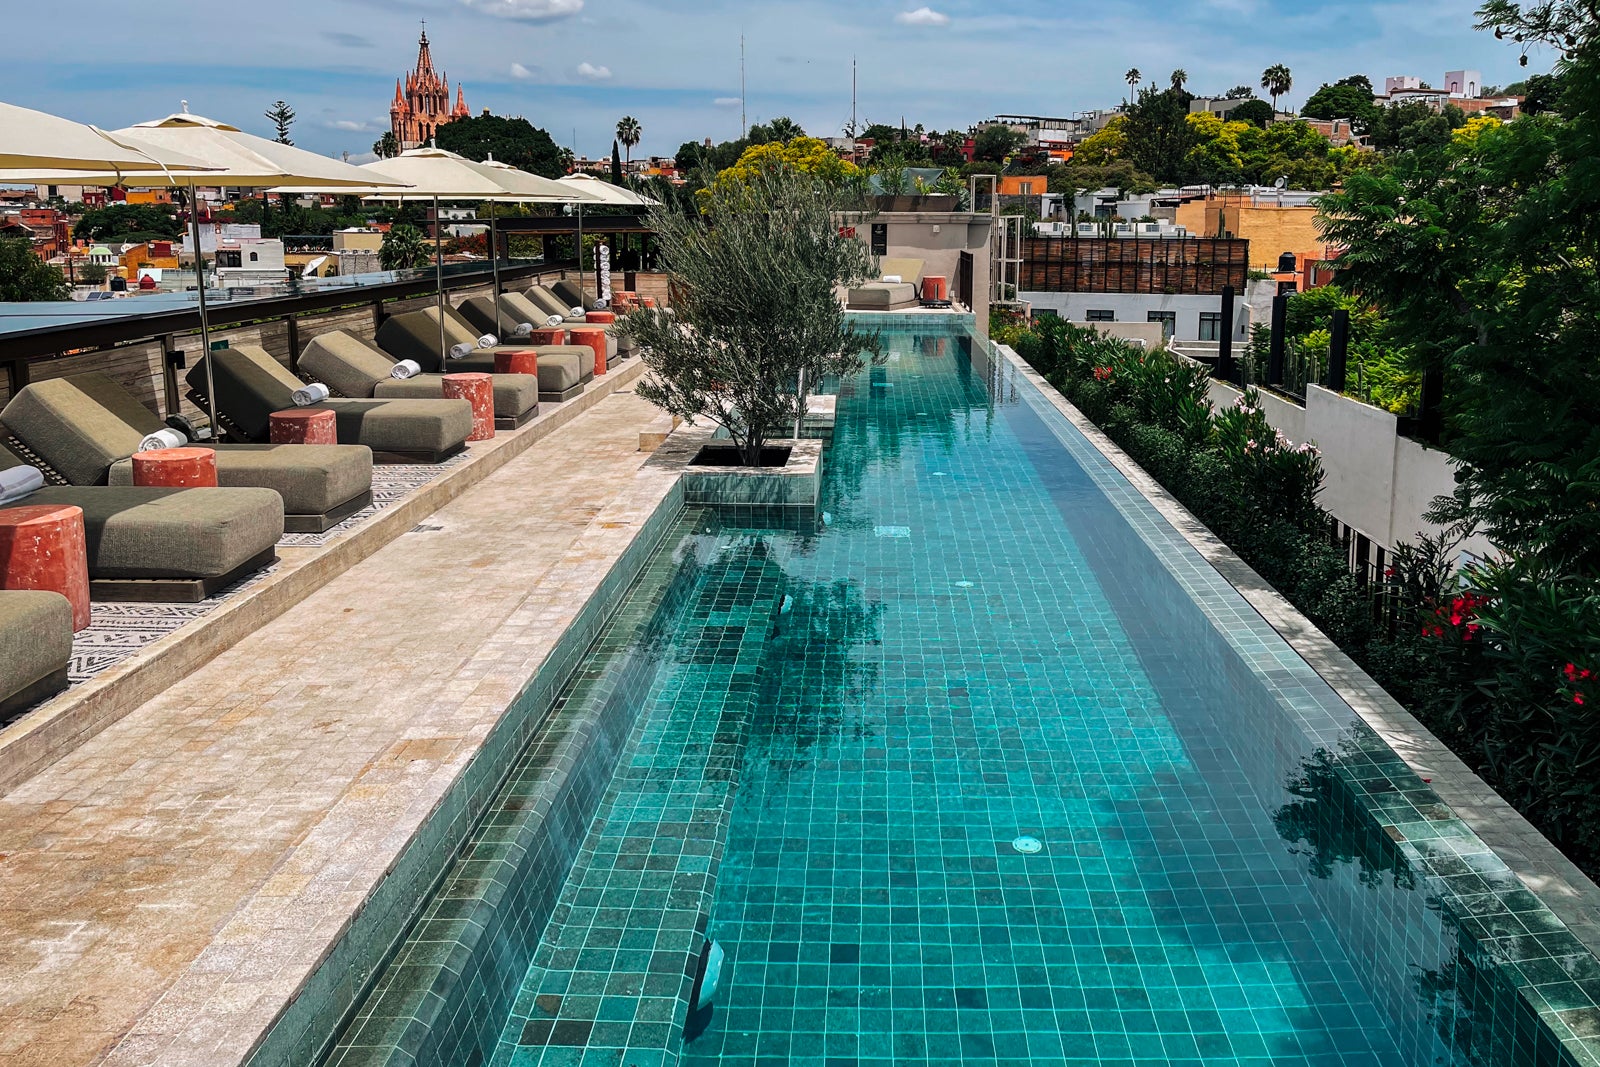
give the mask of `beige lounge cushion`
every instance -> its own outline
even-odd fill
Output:
[[[551,313],[547,312],[535,305],[523,294],[515,292],[503,293],[500,299],[498,316],[501,326],[496,328],[496,305],[494,299],[488,296],[473,297],[460,304],[457,309],[472,326],[482,332],[495,334],[508,343],[515,340],[510,333],[520,323],[529,323],[536,328],[544,327]]]
[[[541,378],[532,374],[492,374],[492,385],[495,417],[518,419],[537,405]],[[406,379],[385,378],[377,384],[374,395],[378,399],[401,398],[421,399],[442,397],[442,376],[426,374]]]
[[[567,301],[567,309],[580,306],[588,310],[596,310],[598,299],[595,289],[587,285],[581,291],[575,280],[564,279],[554,282],[549,288],[559,299]]]
[[[898,276],[902,283],[914,286],[920,283],[925,263],[923,259],[909,258],[892,258],[887,257],[879,259],[879,276]]]
[[[526,297],[534,306],[546,312],[546,320],[551,315],[557,315],[570,322],[584,322],[583,315],[573,316],[570,313],[575,304],[563,301],[553,290],[537,284],[525,292]]]
[[[55,592],[29,590],[2,590],[0,594],[0,700],[8,699],[66,666],[70,659],[73,635],[71,606],[65,597]]]
[[[284,510],[291,515],[321,515],[372,489],[372,449],[364,445],[292,445],[226,443],[214,445],[217,456],[219,486],[267,488],[277,492],[283,499]],[[132,486],[132,458],[119,461],[110,468],[110,485]]]
[[[283,500],[274,490],[260,488],[222,488],[170,489],[111,486],[44,487],[26,499],[29,504],[74,505],[83,508],[91,578],[211,578],[228,573],[276,544],[285,530]]]
[[[908,284],[873,282],[848,291],[848,306],[862,308],[881,308],[896,307],[917,302],[918,298],[916,286]]]
[[[300,357],[298,366],[301,373],[325,384],[337,395],[349,398],[364,398],[372,396],[374,387],[380,382],[389,378],[391,369],[398,360],[389,356],[381,349],[345,331],[331,331],[315,338],[306,345]]]
[[[106,484],[110,464],[135,452],[145,434],[164,428],[164,423],[119,384],[101,374],[87,373],[35,382],[18,391],[0,414],[0,419],[11,432],[74,485]]]

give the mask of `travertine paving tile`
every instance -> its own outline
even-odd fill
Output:
[[[616,394],[525,453],[397,540],[0,800],[0,1062],[17,1065],[229,1063],[239,1061],[355,913],[667,489],[674,474],[644,468],[637,435],[655,411],[632,394]]]

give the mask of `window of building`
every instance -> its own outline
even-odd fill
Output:
[[[1086,313],[1085,321],[1090,322],[1112,322],[1116,321],[1115,314],[1113,310],[1095,309],[1088,309]]]
[[[887,254],[887,223],[873,223],[871,229],[871,250],[874,255],[882,256]]]
[[[216,266],[224,268],[236,268],[241,266],[240,252],[234,250],[217,251]]]
[[[1199,327],[1198,338],[1202,341],[1220,341],[1222,317],[1220,312],[1214,313],[1200,313],[1199,318]]]
[[[258,253],[254,252],[250,252],[249,258],[251,262],[258,262]]]
[[[1176,325],[1176,313],[1172,311],[1149,311],[1147,315],[1147,321],[1153,323],[1158,322],[1162,324],[1164,339],[1169,340],[1174,337]]]
[[[1033,312],[1034,318],[1058,318],[1059,314],[1058,309],[1048,308],[1036,308]]]

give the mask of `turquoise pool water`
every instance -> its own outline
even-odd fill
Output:
[[[785,530],[750,512],[687,512],[640,583],[650,607],[625,607],[559,707],[589,701],[618,754],[586,774],[599,804],[565,859],[542,859],[507,877],[466,858],[462,875],[550,901],[509,916],[443,1002],[451,1037],[412,1031],[399,1057],[356,1034],[338,1062],[729,1067],[858,1067],[862,1065],[1383,1065],[1596,1063],[1587,1035],[1600,1033],[1600,966],[1027,380],[959,328],[928,319],[891,325],[886,361],[839,385],[838,418],[824,464],[824,522]],[[718,997],[683,1040],[686,1010],[707,936],[727,952]],[[484,833],[507,836],[533,786],[497,807]],[[386,976],[389,1021],[422,1017]],[[413,945],[400,962],[448,956],[453,944]]]

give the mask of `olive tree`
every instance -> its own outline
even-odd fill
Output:
[[[729,181],[718,181],[702,192],[701,215],[686,215],[672,207],[655,207],[650,214],[671,288],[672,309],[644,309],[627,314],[617,328],[643,350],[643,361],[653,373],[637,387],[637,393],[665,411],[691,421],[704,419],[727,429],[745,465],[758,466],[762,447],[803,415],[807,396],[825,377],[856,374],[878,350],[877,335],[853,327],[835,293],[836,285],[854,285],[877,273],[866,245],[841,231],[840,214],[860,192],[779,161]]]

